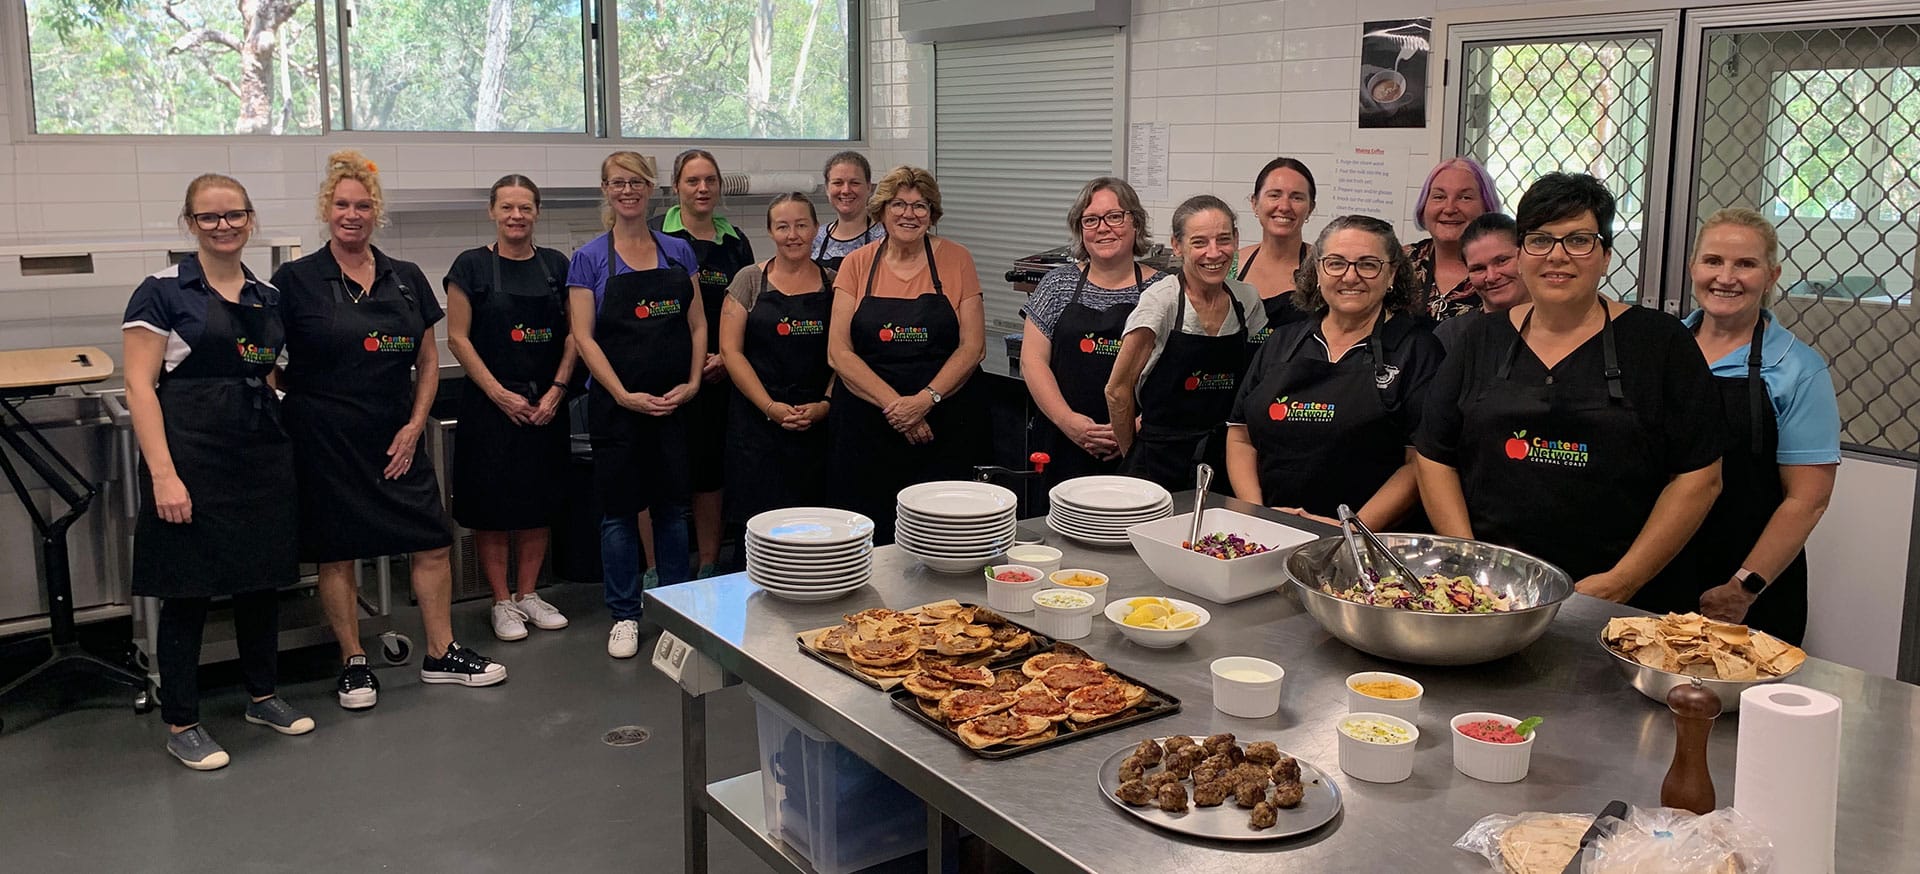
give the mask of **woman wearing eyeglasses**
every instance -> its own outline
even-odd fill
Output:
[[[1331,522],[1341,504],[1351,505],[1370,528],[1403,530],[1418,497],[1411,445],[1425,391],[1445,355],[1423,322],[1399,311],[1414,292],[1413,270],[1390,225],[1372,217],[1350,215],[1334,219],[1318,237],[1315,259],[1302,266],[1296,304],[1318,318],[1284,326],[1259,350],[1237,397],[1228,429],[1226,463],[1234,492],[1240,499]]]
[[[1503,314],[1474,319],[1440,369],[1416,438],[1421,497],[1435,531],[1443,535],[1476,538],[1536,555],[1567,570],[1582,593],[1659,612],[1697,607],[1700,586],[1678,556],[1720,491],[1724,421],[1705,361],[1685,325],[1660,311],[1608,301],[1597,290],[1610,262],[1616,200],[1593,176],[1555,172],[1530,186],[1518,207],[1519,273],[1533,300]]]
[[[1309,246],[1303,241],[1304,228],[1313,213],[1318,189],[1310,169],[1300,160],[1283,156],[1272,159],[1257,176],[1249,203],[1261,227],[1261,238],[1258,244],[1241,250],[1237,255],[1240,265],[1236,278],[1258,289],[1267,318],[1267,327],[1249,338],[1254,345],[1263,345],[1274,331],[1287,324],[1310,319],[1310,314],[1295,305],[1296,274],[1310,259]]]
[[[828,358],[845,392],[837,392],[829,414],[830,438],[829,469],[843,505],[871,517],[876,524],[875,543],[892,543],[895,496],[905,486],[927,481],[970,478],[971,466],[989,459],[986,404],[968,384],[984,355],[985,329],[981,290],[971,253],[957,242],[931,234],[942,215],[939,186],[930,172],[903,165],[887,174],[875,188],[868,216],[885,224],[887,237],[847,256],[837,277],[828,335]]]
[[[1150,241],[1146,212],[1132,186],[1117,177],[1099,177],[1086,184],[1066,217],[1076,263],[1056,268],[1043,277],[1028,301],[1021,354],[1021,374],[1039,413],[1031,421],[1029,446],[1051,456],[1042,481],[1048,486],[1082,475],[1115,472],[1120,456],[1110,425],[1104,391],[1121,344],[1124,326],[1145,287],[1163,274],[1134,260],[1147,252]]]

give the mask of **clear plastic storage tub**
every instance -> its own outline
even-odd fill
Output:
[[[757,732],[768,832],[808,859],[819,874],[849,874],[926,848],[926,816],[923,802],[918,797],[783,708],[749,689],[756,706]]]

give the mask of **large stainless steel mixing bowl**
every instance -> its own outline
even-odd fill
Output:
[[[1424,665],[1469,665],[1501,658],[1526,648],[1545,633],[1562,603],[1574,593],[1571,579],[1562,569],[1525,553],[1477,541],[1437,536],[1385,533],[1378,537],[1410,570],[1421,575],[1467,576],[1512,599],[1513,612],[1476,614],[1441,614],[1379,607],[1346,601],[1323,590],[1323,585],[1343,589],[1352,584],[1334,563],[1335,551],[1344,547],[1341,536],[1324,538],[1299,547],[1285,562],[1293,584],[1308,612],[1335,637],[1357,649],[1386,659]]]

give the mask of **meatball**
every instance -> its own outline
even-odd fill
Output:
[[[1264,789],[1269,783],[1269,779],[1267,769],[1251,763],[1243,763],[1222,775],[1236,785],[1248,782],[1257,783]]]
[[[1139,759],[1147,766],[1158,765],[1163,759],[1163,749],[1160,744],[1151,739],[1142,741],[1132,757]]]
[[[1158,808],[1163,811],[1173,813],[1186,811],[1188,807],[1187,793],[1183,784],[1176,781],[1163,784],[1157,791],[1155,801]]]
[[[1225,772],[1234,767],[1234,763],[1224,755],[1213,755],[1205,757],[1196,767],[1196,771],[1200,767],[1208,767],[1220,772]]]
[[[1165,752],[1170,754],[1184,748],[1196,748],[1200,745],[1189,736],[1183,735],[1176,735],[1168,738],[1164,743]]]
[[[1139,779],[1122,782],[1116,791],[1117,797],[1130,806],[1141,807],[1153,804],[1156,792]]]
[[[1194,804],[1199,807],[1216,807],[1222,805],[1226,799],[1231,794],[1229,786],[1222,782],[1215,782],[1197,783],[1193,796]]]
[[[1275,783],[1280,784],[1291,782],[1299,782],[1301,775],[1299,763],[1296,759],[1290,756],[1285,756],[1272,766],[1270,773],[1271,777]]]
[[[1263,830],[1273,827],[1277,822],[1277,809],[1270,803],[1263,802],[1254,806],[1248,825],[1255,830]]]
[[[1143,781],[1147,787],[1156,791],[1166,784],[1180,782],[1181,778],[1168,771],[1162,771],[1146,776]]]
[[[1245,750],[1245,758],[1249,761],[1268,766],[1274,765],[1281,758],[1281,754],[1276,744],[1270,741],[1259,741],[1248,744]]]
[[[1229,732],[1208,736],[1204,742],[1203,747],[1209,755],[1221,754],[1228,748],[1235,746],[1235,736]]]
[[[1118,771],[1119,778],[1122,782],[1142,780],[1147,765],[1135,754],[1123,760],[1120,765]]]
[[[1281,808],[1291,809],[1298,806],[1304,798],[1304,786],[1297,780],[1280,783],[1275,789],[1272,796],[1271,803]]]
[[[1225,772],[1210,759],[1193,768],[1191,778],[1197,786],[1203,784],[1216,782]]]
[[[1238,745],[1228,745],[1221,750],[1217,755],[1223,756],[1231,763],[1235,765],[1241,764],[1247,761],[1244,751]]]
[[[1177,753],[1167,756],[1163,764],[1166,772],[1173,774],[1179,779],[1185,780],[1200,761],[1199,751],[1192,749],[1184,749]]]
[[[1266,800],[1265,780],[1257,783],[1250,781],[1240,783],[1234,791],[1235,804],[1244,809],[1250,809]]]

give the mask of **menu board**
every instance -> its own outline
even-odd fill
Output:
[[[1134,188],[1142,200],[1148,202],[1165,202],[1169,196],[1169,166],[1170,124],[1162,122],[1130,123],[1127,153],[1127,180]]]
[[[1332,215],[1361,214],[1375,217],[1397,224],[1405,212],[1403,206],[1404,186],[1398,174],[1408,166],[1409,156],[1403,151],[1381,146],[1353,146],[1336,154],[1331,190]]]

